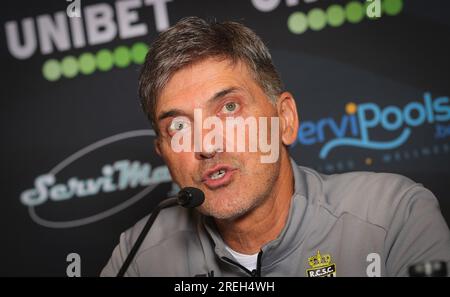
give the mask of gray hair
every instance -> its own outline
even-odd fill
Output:
[[[283,92],[283,86],[281,80],[272,62],[268,49],[262,41],[252,30],[237,22],[209,22],[197,17],[187,17],[159,35],[149,49],[139,79],[139,93],[142,108],[158,134],[155,116],[155,107],[157,99],[163,89],[173,74],[180,69],[205,59],[214,57],[230,59],[233,64],[242,61],[246,64],[255,80],[270,99],[275,103],[277,96]]]

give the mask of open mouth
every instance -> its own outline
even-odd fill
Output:
[[[232,181],[232,177],[236,169],[231,167],[227,165],[218,165],[208,170],[203,174],[202,181],[208,188],[213,189],[214,189],[225,186],[231,183]]]
[[[210,177],[212,180],[216,180],[224,176],[226,172],[224,169],[221,169],[217,171],[210,175]]]

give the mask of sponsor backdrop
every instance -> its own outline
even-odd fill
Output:
[[[448,187],[450,179],[450,112],[449,3],[444,0],[395,0],[373,1],[282,0],[210,1],[168,0],[76,1],[9,1],[2,5],[0,26],[2,146],[1,205],[2,234],[0,276],[65,276],[69,254],[76,253],[81,257],[81,276],[97,276],[108,259],[122,232],[151,211],[155,204],[177,190],[166,168],[153,149],[153,132],[138,104],[137,77],[146,53],[156,35],[183,17],[192,15],[219,20],[237,20],[254,29],[267,43],[286,86],[296,97],[301,120],[298,140],[291,149],[292,155],[299,163],[329,174],[357,170],[393,172],[403,174],[431,189],[439,199],[446,220],[450,222],[450,200]]]

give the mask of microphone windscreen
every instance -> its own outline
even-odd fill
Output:
[[[177,196],[178,196],[178,201],[179,205],[180,205],[187,208],[193,208],[199,206],[204,202],[205,198],[203,191],[197,188],[193,187],[186,187],[182,189],[181,189]]]

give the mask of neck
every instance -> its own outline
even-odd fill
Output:
[[[262,246],[278,237],[285,225],[288,217],[291,199],[294,189],[294,180],[292,167],[287,152],[281,154],[281,160],[280,173],[273,189],[269,195],[263,202],[250,212],[241,217],[231,220],[216,220],[216,225],[223,239],[229,247],[238,252],[245,254],[254,254],[259,252]]]

